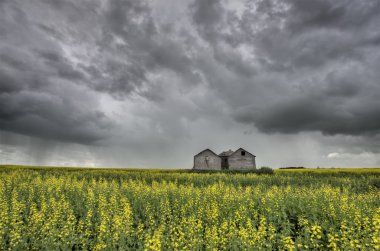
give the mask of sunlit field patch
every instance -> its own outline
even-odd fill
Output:
[[[380,250],[380,169],[324,169],[278,170],[272,175],[225,173],[192,173],[186,170],[96,169],[58,168],[3,166],[0,170],[0,250],[118,250],[326,250]]]

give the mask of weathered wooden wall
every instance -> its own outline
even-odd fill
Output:
[[[199,170],[221,170],[221,158],[213,153],[213,152],[209,150],[206,150],[193,157],[195,158],[194,159],[194,167],[192,168]]]
[[[256,169],[256,167],[255,156],[245,151],[245,155],[244,156],[240,153],[244,150],[240,149],[239,150],[232,154],[228,159],[229,170],[239,170],[252,169]]]

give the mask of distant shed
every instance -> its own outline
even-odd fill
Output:
[[[256,162],[255,160],[256,156],[250,153],[242,148],[237,149],[235,152],[228,156],[228,169],[231,170],[239,170],[256,169]]]
[[[206,149],[194,156],[194,164],[193,169],[198,170],[247,170],[256,169],[256,159],[255,161],[256,156],[242,148],[235,151],[229,150],[222,153],[218,155],[209,149]]]
[[[221,158],[215,153],[209,149],[206,149],[194,156],[194,165],[193,169],[200,170],[221,170]]]

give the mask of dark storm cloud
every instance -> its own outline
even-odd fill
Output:
[[[264,132],[269,132],[296,133],[302,131],[320,131],[325,134],[331,135],[338,134],[358,135],[363,134],[378,134],[380,131],[380,123],[376,118],[380,107],[378,103],[372,102],[364,104],[360,104],[348,109],[342,106],[337,105],[330,101],[322,100],[311,100],[307,98],[297,98],[299,99],[274,105],[252,114],[247,113],[241,114],[236,118],[240,121],[245,122],[253,121],[251,116],[255,117],[254,122],[257,127]],[[268,109],[271,112],[267,113]]]
[[[139,91],[144,84],[149,84],[148,75],[159,74],[163,71],[169,71],[174,73],[187,80],[189,84],[199,82],[198,76],[194,70],[193,63],[187,54],[185,46],[168,29],[156,23],[152,16],[150,7],[142,1],[110,1],[105,10],[102,27],[102,36],[99,41],[102,52],[102,56],[109,54],[109,58],[104,63],[103,69],[107,74],[112,75],[111,79],[99,82],[95,85],[97,90],[106,91],[114,95],[119,96],[127,95],[133,92],[144,93]]]
[[[170,152],[170,142],[183,138],[196,138],[203,126],[211,129],[225,123],[235,134],[245,130],[256,133],[255,128],[265,134],[297,134],[301,132],[319,132],[330,137],[342,135],[354,136],[372,142],[365,145],[366,149],[377,146],[380,125],[377,116],[380,112],[379,96],[380,62],[379,1],[288,0],[248,1],[216,0],[189,0],[179,4],[175,1],[134,1],[130,0],[52,1],[45,0],[31,1],[0,1],[0,129],[39,138],[88,144],[107,141],[109,145],[116,141],[130,149],[151,144],[152,149],[165,149]]]
[[[220,93],[230,105],[232,115],[237,121],[253,125],[263,132],[297,133],[304,131],[319,131],[327,135],[341,134],[356,135],[379,134],[380,124],[376,114],[380,114],[380,103],[376,97],[380,95],[379,72],[380,58],[378,38],[380,34],[377,28],[380,24],[379,1],[367,1],[363,2],[319,0],[315,1],[273,1],[250,2],[240,16],[222,5],[223,1],[195,1],[193,19],[201,35],[214,50],[214,58],[230,68],[237,67],[246,55],[254,51],[252,59],[245,62],[247,75],[242,72],[236,82],[230,84],[230,88],[224,86]],[[218,51],[220,44],[224,44],[224,51],[236,52],[239,46],[243,48],[233,62],[231,57],[220,57]],[[241,88],[251,93],[251,100],[244,98],[243,90],[235,92]],[[231,22],[225,22],[226,17],[235,15]],[[231,30],[236,37],[232,40],[228,38]],[[252,76],[247,82],[245,76]],[[264,91],[262,85],[267,85]],[[264,94],[266,98],[260,98]]]
[[[83,106],[89,106],[81,103],[91,100],[83,100],[83,96],[80,101],[71,99],[75,93],[70,93],[72,89],[68,90],[61,90],[58,96],[53,93],[41,93],[25,91],[11,94],[1,94],[0,111],[0,125],[2,129],[28,135],[64,141],[69,141],[87,144],[91,143],[102,138],[101,129],[106,129],[107,125],[104,116],[101,112],[92,111],[87,107],[80,108]],[[70,98],[61,97],[68,94]]]
[[[6,1],[0,5],[1,18],[0,31],[5,35],[0,42],[0,106],[0,129],[43,138],[91,144],[110,135],[109,127],[119,121],[111,121],[103,111],[98,96],[106,93],[119,100],[124,100],[131,96],[141,96],[149,100],[162,100],[166,90],[160,89],[160,93],[156,93],[155,85],[150,78],[166,72],[174,74],[188,85],[194,85],[200,82],[200,77],[193,65],[186,47],[187,41],[170,31],[170,27],[165,27],[156,23],[152,16],[150,6],[142,1],[114,1],[104,2],[90,1],[78,2],[69,0],[56,2],[48,1],[37,1],[33,3],[18,1]]]
[[[313,28],[329,28],[348,29],[365,27],[374,20],[372,19],[377,16],[380,10],[380,5],[378,1],[372,0],[359,3],[353,3],[347,0],[339,1],[320,0],[316,1],[307,1],[298,0],[294,1],[287,1],[292,4],[289,13],[289,24],[293,29],[297,28],[304,29],[309,27]]]
[[[193,20],[197,24],[197,28],[200,34],[207,40],[211,42],[217,42],[218,37],[222,34],[217,31],[223,25],[225,10],[219,0],[209,0],[205,1],[195,1],[192,6],[194,13]]]
[[[0,41],[0,129],[13,132],[52,140],[67,141],[85,144],[91,144],[103,138],[107,134],[108,128],[111,124],[103,113],[97,109],[98,104],[94,96],[89,93],[85,88],[80,86],[81,82],[85,80],[83,74],[75,68],[68,58],[64,54],[61,47],[51,41],[50,37],[42,36],[35,27],[31,18],[23,11],[21,3],[5,2],[0,6],[1,26],[4,35]]]
[[[286,68],[299,71],[299,68],[309,67],[314,69],[338,60],[343,64],[347,60],[362,60],[366,56],[361,50],[371,45],[371,41],[375,41],[379,33],[375,31],[379,21],[378,12],[373,9],[378,9],[380,5],[378,1],[357,2],[319,0],[315,1],[261,1],[256,10],[247,9],[241,20],[241,27],[246,36],[247,41],[251,41],[257,49],[258,54],[270,62],[281,65]],[[252,30],[252,22],[260,23],[256,30]]]
[[[273,101],[265,106],[258,105],[243,109],[236,114],[235,118],[244,123],[254,123],[261,131],[266,132],[295,133],[302,131],[319,131],[325,134],[331,135],[338,134],[357,135],[376,134],[380,133],[380,121],[376,118],[380,111],[380,103],[377,97],[380,94],[378,80],[379,75],[370,68],[364,68],[356,64],[353,68],[349,67],[346,71],[340,71],[328,74],[325,78],[309,86],[306,83],[301,89],[294,89],[294,93],[288,95]]]

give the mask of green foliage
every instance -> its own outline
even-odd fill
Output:
[[[264,166],[259,169],[257,171],[258,174],[274,174],[274,170],[269,167]]]
[[[258,175],[254,173],[235,173],[227,172],[205,173],[194,173],[188,170],[99,169],[26,167],[4,166],[0,168],[0,250],[213,250],[380,250],[380,230],[379,169],[331,170],[323,169],[303,171],[275,170],[273,175]],[[273,169],[261,168],[256,172],[273,173]]]

